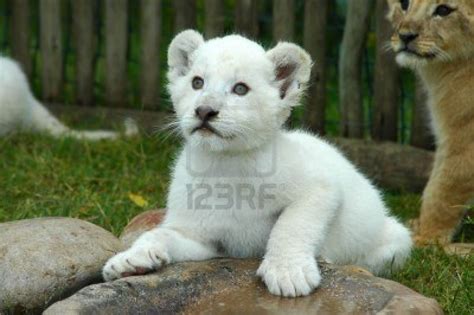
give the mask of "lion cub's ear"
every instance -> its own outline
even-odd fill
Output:
[[[282,42],[267,52],[267,55],[274,65],[275,70],[275,79],[278,83],[280,88],[280,95],[281,99],[287,99],[293,102],[297,102],[299,97],[302,95],[310,78],[312,63],[310,55],[302,48],[294,44]],[[295,103],[290,104],[293,106],[298,105]]]
[[[168,78],[171,82],[181,76],[186,75],[190,69],[191,65],[191,54],[203,44],[204,44],[203,36],[199,33],[193,30],[187,30],[182,32],[175,36],[170,45],[168,51]]]

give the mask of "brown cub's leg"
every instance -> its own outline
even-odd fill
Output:
[[[416,245],[424,245],[436,243],[445,244],[450,242],[465,213],[468,203],[474,196],[474,165],[466,147],[462,150],[449,152],[440,146],[436,154],[434,168],[424,192],[418,230],[415,239]]]

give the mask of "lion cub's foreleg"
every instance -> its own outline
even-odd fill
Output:
[[[213,247],[181,233],[179,231],[169,228],[159,227],[141,235],[130,249],[118,254],[110,259],[106,264],[103,270],[103,276],[106,281],[109,281],[128,276],[144,274],[160,268],[165,265],[173,262],[188,261],[196,261],[209,259],[219,256]]]
[[[312,191],[308,191],[309,195],[295,202],[284,210],[271,231],[266,253],[257,273],[265,283],[272,294],[290,297],[307,295],[320,285],[321,277],[319,268],[315,258],[320,255],[320,251],[326,239],[328,228],[332,223],[339,204],[340,198],[334,188],[314,187]]]
[[[474,197],[474,167],[466,157],[462,153],[447,155],[441,147],[436,153],[434,169],[423,194],[423,198],[417,234],[415,240],[418,245],[423,245],[435,243],[446,244],[450,242],[465,213],[468,201]]]

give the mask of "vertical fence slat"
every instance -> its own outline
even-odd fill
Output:
[[[75,70],[76,84],[76,89],[75,102],[79,105],[93,105],[94,101],[94,58],[96,46],[97,36],[94,25],[94,10],[97,0],[73,0],[71,3],[73,12],[72,16],[74,37],[74,43],[76,55],[76,66]]]
[[[329,11],[329,0],[306,0],[304,10],[305,10],[304,21],[304,47],[310,54],[315,63],[313,67],[311,84],[309,88],[309,95],[307,103],[307,111],[305,123],[312,131],[323,134],[325,133],[326,88],[326,78],[327,68],[326,61],[327,39],[327,23]]]
[[[387,51],[386,46],[390,39],[393,29],[386,17],[388,9],[388,3],[385,1],[377,1],[376,14],[376,39],[377,37],[374,77],[374,102],[373,119],[372,138],[376,140],[397,141],[398,127],[398,109],[400,102],[400,90],[399,69],[395,61],[395,54],[391,51]]]
[[[15,0],[9,2],[11,6],[11,10],[10,39],[13,58],[19,62],[27,76],[31,79],[32,69],[32,61],[29,49],[30,37],[30,5],[29,0]]]
[[[188,29],[196,29],[196,0],[174,0],[173,5],[175,14],[174,17],[174,29],[175,33]]]
[[[141,85],[141,100],[144,108],[151,109],[156,109],[159,105],[159,61],[161,30],[161,17],[162,13],[161,6],[161,0],[142,0],[141,3]]]
[[[347,15],[343,38],[340,50],[339,67],[339,90],[341,117],[340,119],[341,135],[346,137],[361,138],[364,136],[364,131],[362,83],[362,62],[365,45],[370,22],[371,0],[352,0],[347,2]]]
[[[206,38],[212,38],[220,36],[224,33],[224,24],[225,20],[224,9],[224,2],[221,0],[205,0],[204,4],[205,6],[205,32]]]
[[[415,101],[413,107],[412,119],[411,126],[411,133],[410,144],[416,147],[429,150],[433,150],[435,141],[429,126],[429,114],[427,104],[427,95],[421,79],[417,78],[415,92]]]
[[[106,101],[112,106],[123,106],[127,104],[127,49],[128,39],[127,28],[128,18],[127,14],[128,6],[127,0],[105,0],[106,50]]]
[[[258,21],[258,0],[235,0],[235,31],[250,37],[255,38],[257,37],[259,32]]]
[[[275,42],[282,41],[292,41],[294,37],[295,19],[294,0],[273,0],[273,39]]]
[[[63,80],[63,60],[62,37],[61,8],[62,0],[40,0],[40,35],[42,63],[42,84],[43,100],[60,102],[62,98]]]

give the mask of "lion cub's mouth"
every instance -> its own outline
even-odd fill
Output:
[[[191,134],[198,132],[202,133],[201,134],[206,136],[215,135],[223,139],[229,139],[235,138],[231,136],[226,136],[222,134],[222,133],[207,122],[205,122],[207,121],[203,122],[198,126],[194,128],[191,132]]]
[[[405,48],[401,48],[397,53],[397,54],[401,54],[403,53],[411,55],[419,58],[426,59],[433,59],[437,56],[436,55],[435,53],[421,53],[413,49],[408,47],[403,47]]]

